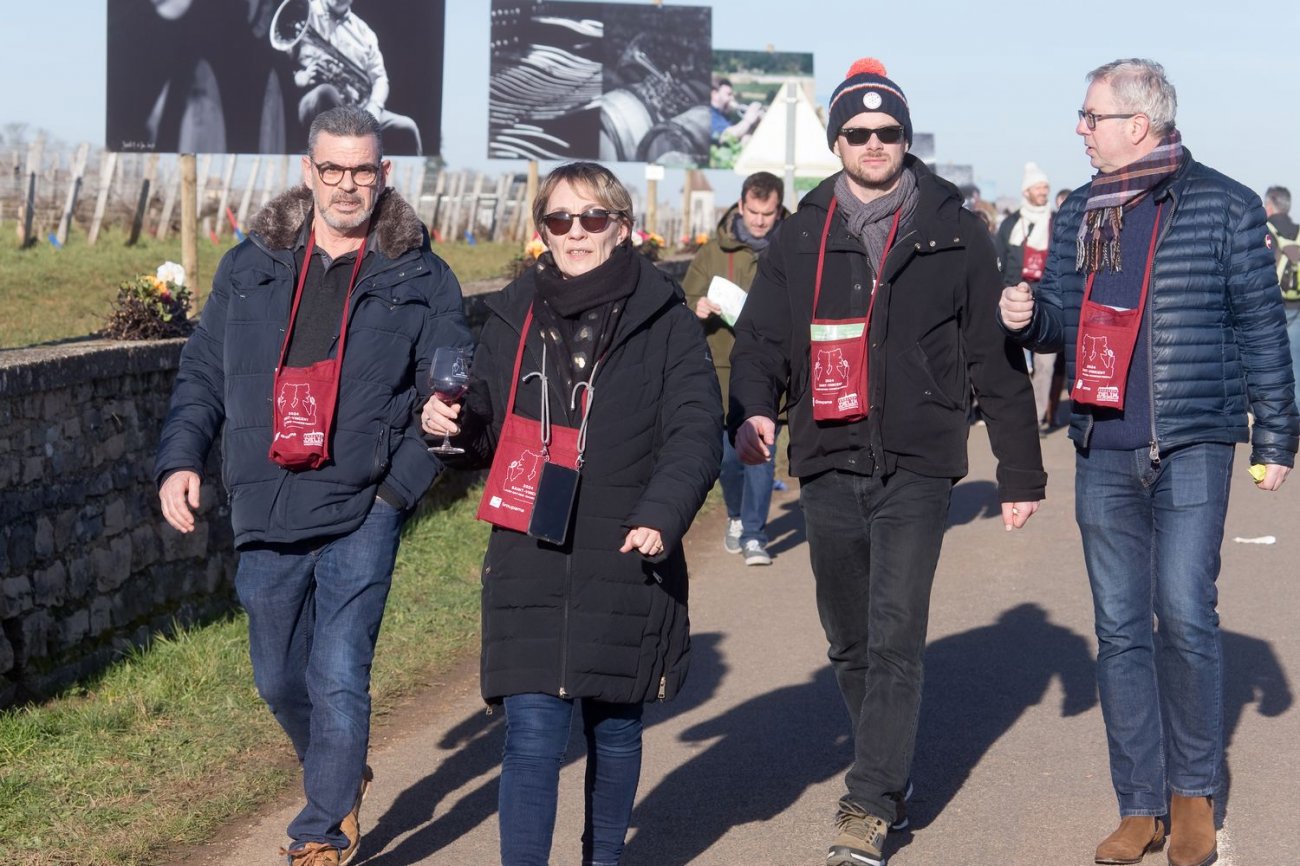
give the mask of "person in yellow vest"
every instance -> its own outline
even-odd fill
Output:
[[[749,175],[742,184],[740,200],[722,216],[715,235],[698,250],[682,283],[689,303],[705,329],[726,406],[734,323],[724,317],[723,307],[707,296],[712,279],[720,276],[747,292],[755,276],[760,253],[768,246],[774,230],[788,213],[782,205],[783,187],[781,179],[767,171]],[[766,526],[774,480],[775,448],[770,459],[756,466],[743,465],[729,441],[725,441],[720,480],[729,519],[723,542],[726,552],[744,555],[745,565],[771,565],[771,557],[767,550]]]

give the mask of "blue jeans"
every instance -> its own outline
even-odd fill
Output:
[[[846,776],[846,800],[887,821],[895,820],[895,796],[904,791],[910,773],[923,685],[923,666],[931,589],[944,533],[953,483],[952,479],[922,476],[900,469],[888,477],[864,476],[833,470],[802,480],[800,491],[820,618],[829,646],[828,654],[851,719],[854,738],[854,762]]]
[[[772,495],[775,470],[776,448],[771,447],[771,459],[759,465],[747,465],[742,462],[724,430],[723,435],[723,454],[720,477],[724,501],[729,519],[740,519],[742,523],[741,546],[751,539],[756,539],[765,546],[769,540],[765,530]]]
[[[287,828],[294,843],[323,842],[342,848],[349,844],[339,825],[354,805],[367,756],[371,707],[369,689],[371,665],[388,592],[403,518],[402,512],[377,499],[361,527],[342,537],[299,544],[256,545],[240,551],[236,580],[237,595],[248,614],[250,653],[257,690],[291,741],[302,766],[307,804]]]
[[[506,737],[499,790],[499,818],[501,863],[511,866],[548,866],[557,806],[559,776],[569,739],[574,700],[543,694],[523,694],[505,697]],[[629,825],[641,769],[642,704],[619,704],[581,698],[584,733],[587,743],[584,832],[582,839],[582,866],[618,866]]]
[[[1287,332],[1289,340],[1291,353],[1293,374],[1296,379],[1296,401],[1300,406],[1300,304],[1293,303],[1286,307]]]
[[[1098,650],[1097,677],[1109,748],[1111,774],[1121,817],[1164,815],[1169,791],[1185,796],[1214,795],[1220,782],[1224,738],[1223,675],[1216,588],[1234,448],[1229,444],[1208,443],[1184,447],[1168,453],[1153,467],[1146,447],[1133,451],[1088,450],[1076,454],[1076,510],[1093,597]]]

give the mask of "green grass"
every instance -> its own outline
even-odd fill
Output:
[[[155,270],[163,261],[181,261],[180,238],[175,232],[167,242],[161,244],[151,236],[143,236],[135,247],[125,247],[126,232],[114,229],[104,230],[93,248],[86,243],[84,232],[73,229],[64,248],[58,249],[44,241],[22,251],[13,239],[14,222],[0,222],[0,310],[0,349],[22,347],[38,343],[85,336],[102,329],[121,281]],[[446,243],[435,245],[435,251],[448,262],[462,283],[501,276],[510,260],[522,250],[513,243]],[[219,245],[201,237],[198,244],[199,304],[206,298],[219,258],[235,243],[228,234]]]
[[[184,631],[129,656],[98,679],[48,703],[0,713],[0,846],[8,863],[26,866],[127,866],[157,862],[167,848],[202,841],[237,814],[249,812],[282,793],[298,775],[288,742],[255,692],[247,654],[246,621],[241,613],[207,626]],[[405,530],[373,673],[374,714],[380,718],[475,646],[478,632],[478,569],[489,529],[473,519],[478,489],[465,496],[437,490]]]

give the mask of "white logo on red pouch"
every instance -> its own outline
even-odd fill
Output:
[[[1101,387],[1097,389],[1097,400],[1100,402],[1108,402],[1119,403],[1119,391],[1117,386],[1109,386],[1107,387]]]

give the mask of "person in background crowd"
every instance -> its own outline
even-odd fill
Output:
[[[732,323],[722,317],[722,307],[707,296],[712,279],[720,277],[747,291],[754,279],[760,254],[768,247],[774,230],[788,214],[782,204],[783,186],[781,179],[766,171],[747,176],[742,185],[740,200],[724,214],[713,237],[697,251],[682,282],[688,302],[705,328],[726,407],[730,366],[730,354],[735,342]],[[774,481],[775,449],[770,460],[754,466],[743,464],[725,435],[720,479],[729,522],[723,540],[726,552],[743,555],[746,566],[769,565],[772,561],[767,549],[766,526]]]
[[[580,705],[587,750],[582,864],[618,866],[640,777],[643,703],[673,699],[685,680],[689,662],[688,577],[682,539],[718,475],[721,456],[721,396],[706,341],[677,284],[631,248],[628,239],[634,221],[630,194],[617,178],[599,163],[562,164],[542,181],[534,207],[534,220],[548,249],[531,269],[491,300],[463,408],[432,399],[422,418],[428,434],[452,433],[467,450],[467,464],[492,466],[478,516],[494,524],[483,568],[481,690],[489,704],[505,704],[506,731],[499,800],[501,862],[510,866],[545,866],[550,860],[561,770],[575,705]]]
[[[1024,356],[1000,332],[995,316],[1001,283],[992,239],[977,218],[963,208],[960,193],[909,153],[913,127],[907,98],[877,60],[857,61],[831,96],[827,142],[844,167],[807,195],[765,252],[738,324],[731,362],[729,427],[742,460],[753,465],[770,459],[780,404],[788,403],[790,473],[799,478],[818,608],[854,737],[854,759],[839,806],[826,866],[880,866],[888,828],[902,827],[920,702],[930,594],[954,485],[967,471],[967,413],[972,385],[987,413],[989,437],[995,455],[1003,526],[1009,531],[1023,526],[1035,511],[1046,487]]]
[[[360,840],[359,807],[373,776],[366,765],[370,720],[369,677],[403,522],[443,467],[424,445],[417,418],[425,373],[437,346],[470,346],[459,284],[447,265],[432,252],[421,220],[396,191],[384,187],[390,171],[375,118],[358,108],[339,107],[313,118],[302,166],[303,185],[276,197],[255,219],[249,236],[222,258],[198,327],[185,346],[155,462],[163,516],[179,532],[192,532],[207,452],[223,427],[223,469],[239,557],[235,588],[249,619],[250,652],[257,689],[292,743],[302,768],[307,803],[289,825],[290,845],[281,851],[293,866],[335,866],[352,861]]]
[[[1035,292],[1024,282],[1005,289],[999,306],[1003,325],[1017,341],[1038,351],[1064,350],[1073,387],[1069,436],[1076,445],[1076,511],[1093,598],[1098,649],[1097,676],[1120,823],[1094,850],[1097,864],[1135,863],[1165,844],[1167,813],[1170,866],[1206,866],[1218,858],[1212,799],[1224,786],[1223,662],[1216,588],[1235,443],[1250,441],[1250,461],[1258,489],[1278,491],[1293,464],[1300,430],[1282,306],[1259,198],[1240,184],[1193,159],[1176,127],[1176,91],[1157,62],[1125,58],[1093,69],[1075,129],[1097,174],[1067,199],[1056,218],[1046,271]]]
[[[1033,288],[1041,278],[1046,261],[1052,216],[1048,201],[1050,187],[1047,177],[1034,162],[1026,163],[1021,185],[1022,201],[1019,208],[1003,220],[998,230],[999,249],[1004,285],[1015,285],[1023,280]],[[1034,353],[1032,359],[1032,383],[1040,432],[1045,433],[1053,429],[1060,395],[1053,396],[1051,389],[1057,353]]]
[[[1287,326],[1293,370],[1297,378],[1297,401],[1300,402],[1300,229],[1290,216],[1291,196],[1287,188],[1273,185],[1265,192],[1264,203],[1281,291],[1286,310]]]

